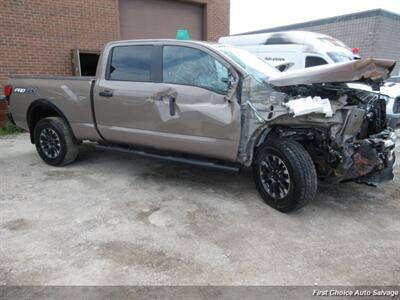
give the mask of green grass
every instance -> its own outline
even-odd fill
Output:
[[[11,135],[11,134],[15,134],[23,132],[23,131],[10,123],[7,123],[5,127],[1,128],[0,129],[0,136]]]

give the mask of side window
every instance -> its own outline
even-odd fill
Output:
[[[306,59],[305,66],[306,68],[315,66],[327,64],[326,60],[323,59],[323,58],[316,56],[307,56]]]
[[[106,79],[110,80],[133,81],[150,81],[151,68],[152,56],[152,52],[153,46],[141,45],[131,45],[129,46],[117,46],[112,49],[110,65],[107,71],[108,73]]]
[[[218,93],[226,93],[228,89],[228,84],[229,72],[227,68],[212,56],[200,50],[188,47],[176,46],[163,46],[163,81],[167,83],[171,83],[197,86],[212,90]]]

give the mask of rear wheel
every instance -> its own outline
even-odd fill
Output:
[[[38,122],[34,129],[34,137],[36,149],[40,157],[48,164],[55,166],[63,166],[73,162],[77,157],[79,150],[79,146],[75,141],[66,123],[62,118],[56,117],[43,118]]]
[[[276,140],[264,145],[257,151],[253,165],[253,172],[257,188],[260,194],[266,203],[272,207],[282,212],[290,212],[299,209],[307,204],[314,198],[317,188],[317,177],[315,167],[310,156],[300,143],[290,140]]]

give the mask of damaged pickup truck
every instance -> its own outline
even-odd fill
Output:
[[[281,73],[248,52],[229,46],[187,41],[165,40],[115,41],[106,45],[100,58],[96,77],[12,77],[5,89],[10,107],[10,120],[20,127],[28,131],[40,157],[47,163],[54,166],[63,166],[76,160],[80,143],[88,139],[104,147],[209,166],[228,168],[252,166],[256,185],[265,202],[281,212],[290,212],[303,206],[315,197],[318,178],[326,182],[337,183],[350,180],[372,184],[393,179],[395,132],[386,126],[385,111],[385,99],[378,93],[350,88],[348,83],[361,82],[377,87],[389,76],[396,63],[386,60],[366,59]]]

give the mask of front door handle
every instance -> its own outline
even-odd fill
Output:
[[[99,96],[104,97],[111,97],[113,96],[113,92],[109,90],[107,90],[99,92]]]
[[[175,98],[173,97],[169,97],[169,111],[171,116],[175,116]]]
[[[155,101],[159,101],[164,102],[164,100],[168,98],[169,106],[169,112],[171,116],[175,116],[176,112],[176,110],[175,105],[176,101],[175,97],[174,97],[170,95],[162,95],[164,96],[153,97],[152,99]]]

